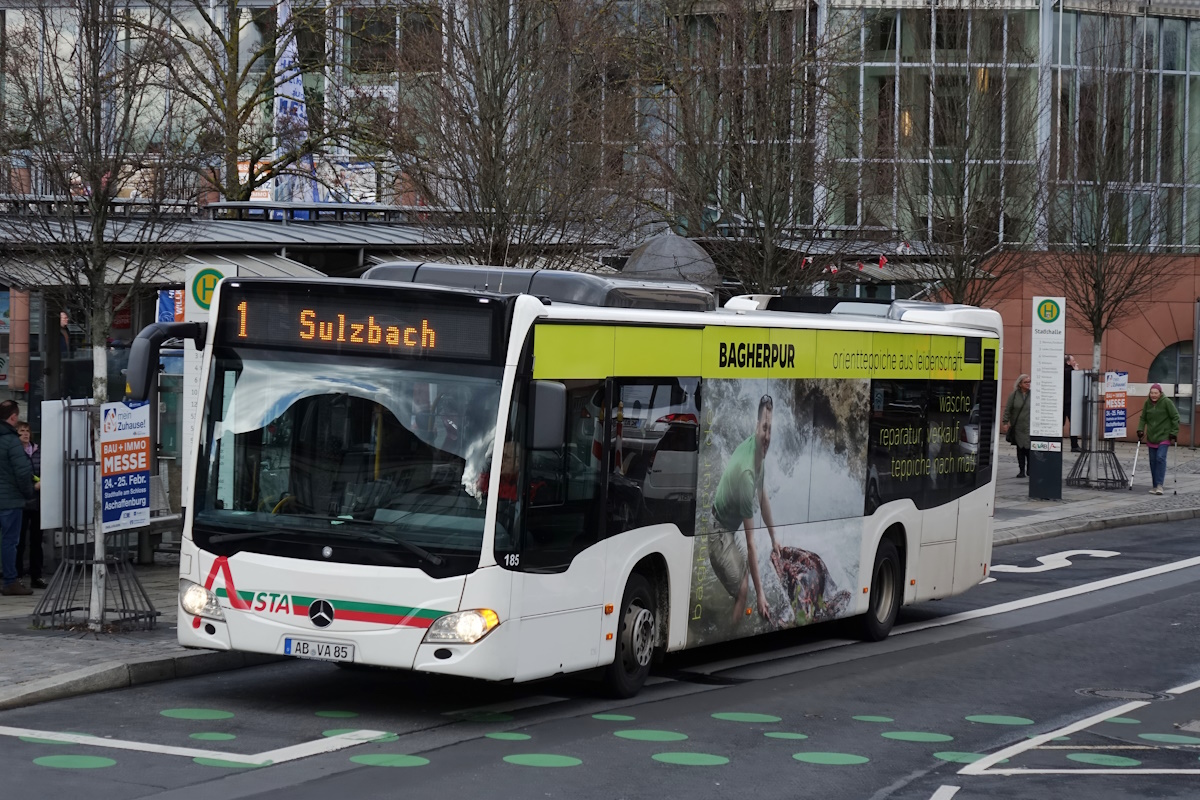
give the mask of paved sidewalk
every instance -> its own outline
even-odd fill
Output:
[[[41,631],[30,628],[30,618],[41,591],[32,597],[0,597],[0,709],[22,706],[68,696],[262,663],[273,657],[187,650],[178,646],[175,640],[177,581],[176,557],[159,553],[155,566],[138,568],[138,575],[160,616],[154,630],[98,635],[83,631]],[[1064,487],[1062,501],[1030,500],[1027,480],[1015,478],[1017,470],[1014,448],[1003,444],[997,456],[998,482],[993,538],[997,546],[1066,534],[1113,527],[1200,517],[1200,449],[1177,448],[1170,463],[1164,496],[1147,495],[1150,485],[1145,448],[1141,454],[1132,490],[1105,491]],[[1117,445],[1118,459],[1128,473],[1133,461],[1134,447],[1123,443]],[[1077,457],[1064,453],[1064,478]]]

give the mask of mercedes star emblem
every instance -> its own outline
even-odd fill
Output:
[[[333,551],[331,547],[325,546],[321,552],[322,556],[327,559],[331,558]]]
[[[334,619],[334,609],[329,601],[322,599],[317,599],[309,605],[308,614],[310,619],[315,626],[321,628],[329,626]]]

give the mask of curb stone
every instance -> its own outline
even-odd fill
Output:
[[[1069,520],[1040,523],[1024,526],[1016,526],[1014,530],[1002,530],[993,532],[993,547],[997,547],[1055,537],[1062,535],[1129,526],[1178,521],[1200,518],[1200,507],[1188,508],[1130,514],[1114,514],[1109,516],[1079,520]]]
[[[133,659],[127,662],[108,662],[21,684],[0,691],[0,710],[7,710],[70,697],[168,680],[237,669],[284,660],[279,656],[227,651],[207,652],[183,652],[177,655]]]

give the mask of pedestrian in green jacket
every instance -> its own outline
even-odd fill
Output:
[[[1149,490],[1151,494],[1162,495],[1166,469],[1168,447],[1177,442],[1180,418],[1177,410],[1172,400],[1164,395],[1160,384],[1154,383],[1151,387],[1148,399],[1142,410],[1137,429],[1138,441],[1146,441],[1149,451],[1149,459],[1153,487]]]

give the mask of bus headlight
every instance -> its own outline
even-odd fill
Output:
[[[478,641],[500,624],[499,616],[492,609],[479,609],[452,613],[441,617],[434,621],[425,634],[424,641],[430,643],[462,643],[471,644]]]
[[[185,612],[194,616],[220,620],[224,619],[223,612],[217,601],[215,593],[189,580],[181,579],[179,585],[180,605]]]

